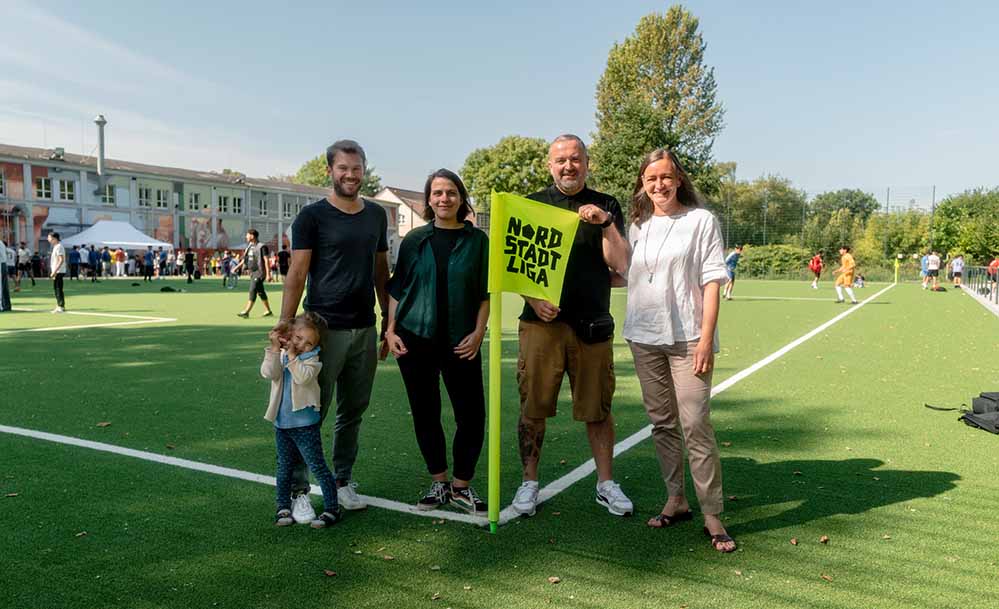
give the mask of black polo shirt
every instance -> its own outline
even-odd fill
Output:
[[[591,318],[596,315],[609,313],[611,273],[603,255],[603,229],[598,225],[580,221],[569,257],[559,305],[561,310],[556,320],[570,322]],[[594,204],[614,215],[614,224],[623,236],[624,224],[621,206],[614,197],[585,187],[578,194],[566,196],[554,184],[546,189],[530,195],[530,199],[575,212],[583,205]],[[533,310],[526,302],[520,319],[527,321],[540,321]]]

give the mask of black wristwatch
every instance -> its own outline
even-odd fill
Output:
[[[613,213],[608,212],[608,219],[600,225],[602,229],[603,228],[608,228],[614,223],[615,217]]]

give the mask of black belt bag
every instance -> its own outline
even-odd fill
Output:
[[[570,322],[579,340],[589,344],[594,344],[604,342],[613,338],[614,334],[615,326],[613,317],[609,314],[599,314]]]

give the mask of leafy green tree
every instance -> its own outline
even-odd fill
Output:
[[[492,191],[513,193],[526,195],[546,187],[552,182],[547,166],[548,144],[543,138],[532,138],[514,135],[505,137],[492,146],[475,150],[468,155],[461,171],[461,176],[468,190],[473,203],[478,211],[487,212],[490,206],[490,195]]]
[[[308,161],[301,166],[292,180],[296,183],[326,188],[332,187],[332,182],[327,170],[325,153]],[[374,166],[367,166],[361,185],[360,194],[367,196],[372,196],[382,189],[380,177],[376,174]]]
[[[765,176],[749,182],[735,180],[734,164],[719,164],[727,173],[720,177],[718,194],[709,198],[708,206],[717,216],[722,224],[723,236],[729,246],[744,244],[760,245],[782,243],[801,245],[802,222],[806,203],[806,194],[794,187],[790,180],[779,176]]]
[[[667,147],[677,155],[699,189],[706,194],[717,193],[721,175],[714,170],[711,151],[714,139],[723,127],[723,107],[716,99],[716,85],[712,69],[704,64],[705,44],[698,30],[699,20],[680,5],[672,5],[665,14],[651,13],[640,20],[633,34],[610,50],[606,68],[597,86],[597,130],[591,152],[595,182],[601,189],[615,196],[628,208],[640,160],[643,155],[656,148]]]
[[[841,189],[823,193],[815,197],[809,206],[809,215],[818,215],[823,218],[827,218],[840,209],[849,209],[854,218],[858,218],[864,223],[871,215],[878,210],[880,206],[878,202],[871,194],[855,189]]]
[[[979,188],[948,197],[941,202],[935,211],[932,223],[932,245],[940,251],[953,253],[960,252],[969,257],[969,261],[980,264],[990,261],[999,251],[999,224],[996,220],[999,216],[999,188],[987,189]]]

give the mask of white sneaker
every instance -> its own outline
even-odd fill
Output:
[[[596,489],[596,502],[600,505],[604,506],[611,514],[619,516],[630,516],[634,510],[632,501],[625,495],[621,489],[620,485],[611,480],[607,480],[597,484]]]
[[[531,516],[535,515],[538,498],[539,484],[537,481],[524,481],[518,489],[511,505],[513,509],[518,515],[525,516]]]
[[[361,510],[365,509],[369,506],[356,491],[357,483],[352,481],[347,484],[337,489],[338,501],[341,508],[345,510]]]
[[[302,494],[295,497],[292,502],[292,517],[295,522],[299,524],[309,524],[316,519],[316,513],[307,494]]]
[[[58,306],[52,310],[51,313],[56,314],[60,314],[65,312],[65,308]]]

